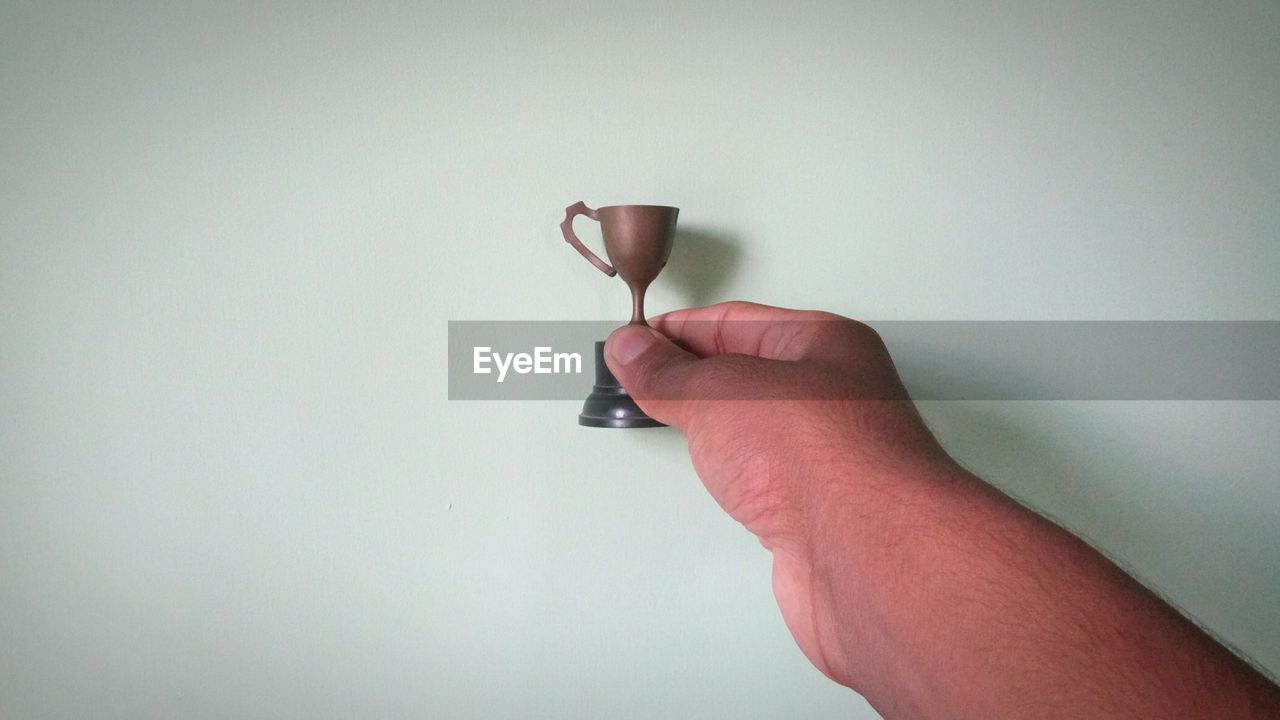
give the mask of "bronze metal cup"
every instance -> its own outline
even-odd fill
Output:
[[[617,205],[591,209],[580,201],[566,208],[566,217],[560,226],[565,240],[595,266],[609,276],[618,275],[626,282],[632,294],[632,314],[629,324],[647,325],[643,305],[647,288],[666,264],[672,248],[679,209],[674,207],[650,205]],[[576,215],[584,215],[600,223],[606,253],[612,265],[603,261],[580,241],[573,230],[572,224]]]
[[[601,271],[610,276],[618,275],[626,282],[632,294],[632,314],[629,324],[647,325],[644,312],[644,299],[647,288],[665,266],[671,251],[679,208],[650,205],[618,205],[591,209],[580,201],[566,208],[566,217],[560,226],[565,240]],[[595,343],[595,383],[579,417],[579,425],[594,427],[625,428],[660,427],[664,424],[646,415],[611,373],[604,360],[604,341]],[[583,244],[573,231],[572,222],[578,214],[600,222],[606,254],[612,264],[605,262]]]

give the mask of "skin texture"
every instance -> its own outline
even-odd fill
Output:
[[[736,302],[669,313],[612,333],[605,348],[608,366],[647,413],[685,433],[695,469],[713,498],[773,553],[773,589],[787,626],[808,659],[830,678],[861,693],[885,718],[1280,718],[1280,690],[1086,544],[1004,496],[951,460],[917,414],[878,335],[867,326],[838,316]]]

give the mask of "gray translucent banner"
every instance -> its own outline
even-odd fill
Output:
[[[912,398],[919,400],[1280,400],[1280,321],[889,321],[869,323],[882,337]],[[593,345],[617,328],[617,323],[574,321],[450,321],[448,330],[449,396],[451,400],[582,400],[591,389],[594,370]],[[813,400],[878,399],[852,381],[848,387],[789,385],[784,389],[756,386],[735,388],[732,399],[780,398]],[[737,321],[716,327],[685,327],[681,335],[718,332],[737,337],[759,336],[763,324],[751,328],[752,321]],[[803,328],[772,322],[770,331],[805,335],[826,332],[825,323],[808,323]]]

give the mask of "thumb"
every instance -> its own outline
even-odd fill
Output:
[[[687,402],[683,391],[693,374],[698,359],[652,328],[639,325],[627,325],[614,331],[606,341],[605,358],[609,369],[642,409],[650,416],[666,424],[685,430]]]

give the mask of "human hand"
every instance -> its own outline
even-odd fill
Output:
[[[647,414],[684,432],[695,469],[714,499],[774,553],[774,591],[786,623],[807,657],[829,677],[848,684],[848,667],[828,633],[821,594],[822,570],[811,550],[823,541],[822,507],[832,503],[853,503],[866,512],[893,512],[894,478],[918,468],[946,468],[952,463],[914,409],[880,337],[868,326],[830,313],[787,310],[739,301],[675,312],[651,318],[652,329],[629,325],[614,332],[607,340],[605,358],[611,370]]]
[[[685,432],[695,468],[716,501],[773,552],[773,590],[789,629],[808,658],[831,678],[858,691],[886,718],[1102,717],[1280,717],[1280,689],[1079,539],[1003,495],[950,460],[916,413],[880,338],[867,326],[828,313],[800,312],[737,302],[670,313],[650,320],[654,329],[630,325],[610,335],[604,356],[612,372],[648,414]]]

